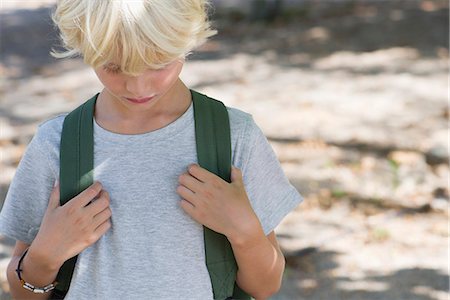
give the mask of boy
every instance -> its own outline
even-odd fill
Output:
[[[0,232],[17,240],[7,273],[13,298],[48,299],[50,292],[36,294],[22,287],[24,281],[37,288],[51,287],[62,264],[71,257],[79,255],[66,299],[213,299],[211,281],[205,265],[205,250],[203,236],[203,225],[228,237],[239,268],[236,279],[237,285],[256,299],[268,298],[279,290],[285,263],[273,231],[285,215],[299,204],[302,198],[286,178],[274,153],[265,137],[250,115],[237,109],[228,107],[232,147],[231,184],[197,165],[192,101],[190,91],[179,78],[185,56],[215,33],[210,27],[206,14],[206,0],[135,0],[131,1],[79,0],[60,0],[53,17],[60,30],[67,52],[53,54],[58,57],[80,54],[88,65],[92,66],[104,88],[97,97],[94,118],[94,173],[95,183],[63,206],[59,205],[59,146],[65,113],[41,124],[22,158],[8,192],[0,217]],[[22,283],[18,278],[16,269],[20,269]]]

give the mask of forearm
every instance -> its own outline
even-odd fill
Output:
[[[40,257],[39,253],[30,248],[28,252],[25,256],[21,264],[22,273],[21,274],[22,278],[27,282],[37,287],[43,287],[53,282],[56,278],[59,269],[58,265],[51,266]],[[15,270],[16,270],[20,257],[14,256],[11,260],[7,268],[7,277],[11,294],[14,299],[46,299],[50,296],[51,292],[40,294],[34,293],[23,288]]]
[[[285,265],[285,259],[282,253],[276,249],[265,235],[260,225],[255,227],[254,232],[250,239],[237,241],[230,241],[238,265],[237,280],[237,284],[245,291],[256,299],[265,299],[276,293],[280,288]]]

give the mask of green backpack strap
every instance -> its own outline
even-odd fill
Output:
[[[60,159],[60,189],[61,197],[60,201],[62,205],[83,191],[93,183],[93,155],[94,151],[93,144],[93,122],[94,110],[97,94],[66,116],[61,136]],[[194,109],[197,154],[199,165],[229,182],[231,174],[231,144],[228,114],[225,106],[221,102],[191,90]],[[253,299],[239,288],[236,283],[237,265],[228,239],[223,235],[204,226],[205,251],[207,267],[210,275],[215,299]],[[76,262],[77,255],[64,263],[59,271],[56,279],[58,283],[50,299],[63,299],[69,288]]]
[[[199,93],[191,90],[194,108],[195,128],[198,161],[200,166],[217,175],[227,182],[231,182],[231,141],[229,119],[227,109],[223,103]],[[251,299],[251,297],[241,290],[235,282],[237,271],[237,264],[230,244],[226,236],[203,226],[204,232],[206,262],[212,284],[214,295],[214,299],[228,299],[231,295],[233,299]]]
[[[94,165],[93,155],[94,151],[93,130],[93,120],[94,110],[97,94],[82,105],[77,108],[66,116],[63,125],[60,144],[60,204],[63,205],[93,184],[93,173]],[[69,288],[71,280],[77,259],[76,255],[63,264],[57,275],[56,281],[58,282],[51,296],[51,299],[63,299]]]

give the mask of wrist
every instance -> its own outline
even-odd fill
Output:
[[[243,224],[227,236],[228,239],[231,245],[237,247],[250,248],[259,243],[263,239],[265,238],[264,232],[261,224],[259,220],[256,215],[250,221],[245,224]]]
[[[15,271],[20,282],[23,288],[29,291],[34,293],[39,294],[47,293],[53,290],[57,284],[56,280],[51,283],[44,286],[36,286],[33,284],[24,279],[23,274],[23,262],[29,250],[29,248],[24,251],[18,262],[17,267]],[[51,277],[56,277],[56,274],[50,274]],[[32,274],[31,270],[28,271],[29,275]],[[30,264],[29,264],[26,268],[30,267]]]
[[[29,248],[28,252],[23,260],[26,260],[28,264],[31,264],[36,267],[43,271],[48,272],[54,272],[58,271],[64,262],[60,262],[48,255],[45,248],[41,248],[32,243]]]

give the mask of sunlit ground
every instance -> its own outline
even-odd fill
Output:
[[[283,290],[272,299],[448,299],[448,200],[449,169],[448,164],[448,3],[444,1],[397,1],[366,4],[339,5],[324,1],[322,5],[303,6],[294,14],[267,26],[262,23],[247,23],[240,14],[230,13],[229,19],[219,19],[217,24],[221,33],[190,58],[181,76],[189,86],[219,99],[229,105],[251,113],[270,141],[288,177],[305,198],[305,202],[287,217],[276,231],[287,261]],[[0,136],[1,154],[0,195],[3,199],[25,146],[42,120],[73,108],[100,89],[93,72],[78,60],[55,61],[47,57],[49,40],[53,39],[47,18],[49,9],[34,1],[4,1],[0,21],[3,47],[0,68],[5,75],[0,85]],[[5,241],[1,246],[0,268],[6,267],[12,246]],[[31,46],[24,49],[16,36],[25,37]],[[7,289],[4,274],[0,276],[5,297]]]

